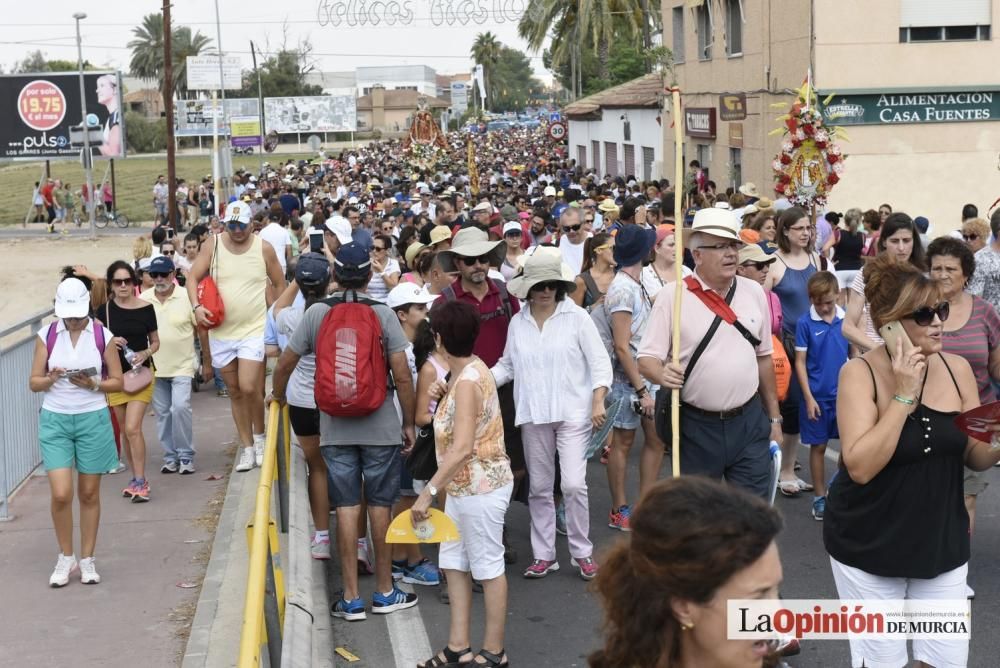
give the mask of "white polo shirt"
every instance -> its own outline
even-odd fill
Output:
[[[94,336],[95,321],[91,319],[84,330],[80,332],[75,348],[71,340],[71,333],[66,329],[62,319],[56,322],[56,339],[52,352],[48,359],[49,368],[59,368],[70,370],[96,369],[98,381],[103,361]],[[106,396],[102,393],[74,386],[66,376],[57,380],[50,389],[45,392],[42,407],[50,412],[71,415],[87,413],[107,408]],[[49,325],[41,329],[38,333],[42,346],[46,346]],[[106,328],[99,324],[104,330],[104,342],[109,346],[114,335]]]

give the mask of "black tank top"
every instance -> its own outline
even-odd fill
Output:
[[[957,412],[938,412],[922,404],[922,387],[916,410],[906,420],[893,455],[884,468],[866,485],[855,484],[842,464],[829,487],[823,529],[824,542],[827,552],[840,562],[878,576],[929,579],[967,563],[970,553],[969,520],[963,497],[964,459],[968,438],[953,422]],[[944,364],[958,391],[957,383],[943,356],[937,356]],[[869,368],[874,386],[875,377],[870,365],[862,358]]]
[[[834,246],[835,252],[835,262],[837,270],[858,270],[862,268],[863,263],[861,259],[861,254],[863,250],[864,240],[864,235],[859,231],[853,233],[847,230],[841,230],[839,240]]]

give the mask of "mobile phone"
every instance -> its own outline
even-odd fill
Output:
[[[171,240],[174,236],[174,229],[171,227],[167,227],[167,238]]]
[[[634,412],[639,415],[643,415],[643,408],[640,400],[634,400],[632,406]]]
[[[309,234],[310,252],[320,253],[323,251],[324,239],[324,233],[322,229],[314,227],[310,229]]]
[[[68,370],[64,371],[64,376],[69,377],[78,375],[91,377],[92,376],[97,376],[99,372],[95,367],[91,367],[86,369],[76,369]]]
[[[895,354],[897,347],[897,342],[901,340],[903,345],[902,346],[904,352],[912,348],[913,345],[900,321],[892,321],[882,326],[878,331],[885,342],[888,351],[890,355]]]

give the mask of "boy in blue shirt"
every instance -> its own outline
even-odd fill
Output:
[[[807,286],[811,306],[808,316],[798,319],[795,341],[795,369],[802,391],[799,414],[807,418],[801,421],[801,442],[810,447],[810,465],[812,481],[815,487],[812,514],[817,521],[822,521],[825,508],[826,482],[824,466],[826,446],[829,440],[839,438],[836,413],[836,402],[839,372],[848,359],[849,344],[842,334],[844,311],[836,303],[839,287],[836,275],[826,271],[818,271],[810,277]]]

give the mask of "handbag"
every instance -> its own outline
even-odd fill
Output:
[[[433,423],[418,428],[414,445],[410,453],[406,458],[405,463],[407,469],[414,480],[430,480],[437,471],[438,467],[436,456],[436,450]]]
[[[212,313],[210,324],[206,329],[213,329],[218,327],[223,323],[225,316],[225,307],[213,274],[217,276],[218,252],[219,237],[215,234],[212,264],[209,274],[198,283],[197,294],[199,304]]]
[[[123,392],[127,394],[135,394],[144,390],[153,382],[153,375],[152,371],[149,367],[144,366],[134,367],[123,373]],[[106,306],[106,312],[107,326],[110,331],[110,301]]]

